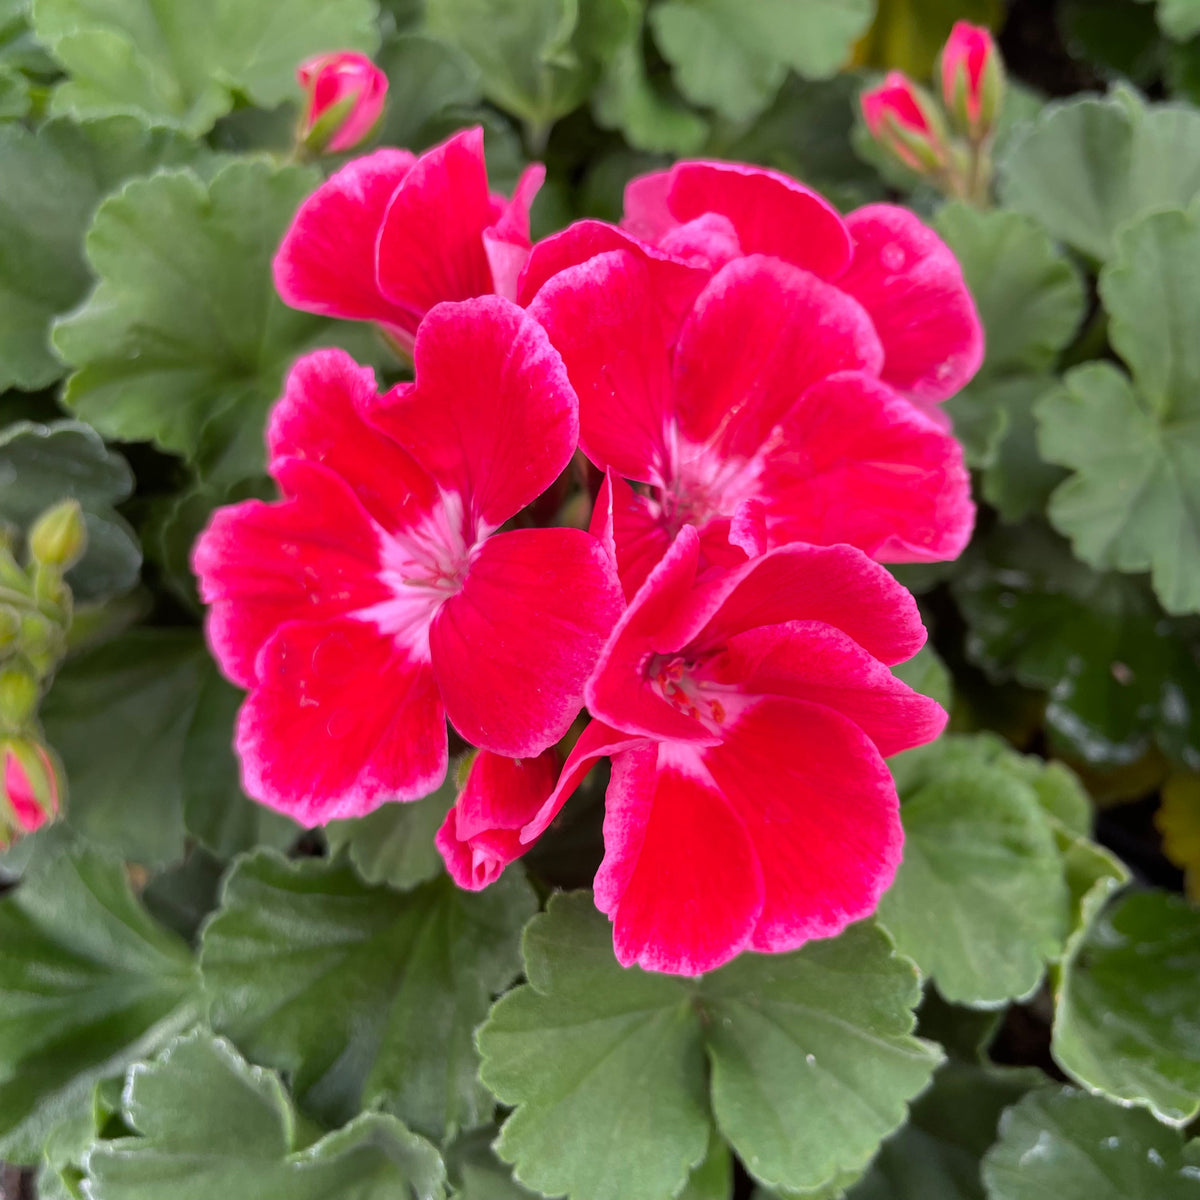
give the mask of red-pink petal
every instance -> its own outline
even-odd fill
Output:
[[[663,523],[647,498],[635,492],[627,481],[610,469],[606,474],[594,506],[590,532],[599,539],[613,557],[626,599],[631,599],[666,553],[671,543],[671,539]]]
[[[478,891],[495,881],[507,865],[529,849],[520,842],[519,829],[535,816],[554,789],[558,774],[558,757],[552,749],[536,757],[517,760],[480,751],[471,764],[466,783],[434,840],[451,876],[460,887]]]
[[[959,391],[974,375],[984,359],[983,330],[956,258],[937,234],[906,209],[880,203],[855,210],[846,220],[854,241],[854,257],[837,285],[858,300],[872,317],[886,355],[881,377],[907,396],[924,403],[943,400]]]
[[[259,657],[256,683],[239,716],[236,743],[242,761],[244,786],[250,796],[309,825],[368,813],[385,801],[424,797],[442,782],[447,766],[447,745],[443,710],[431,666],[368,623],[346,617],[332,621],[291,623],[281,628],[264,647]]]
[[[660,478],[669,458],[664,434],[671,403],[670,362],[670,331],[656,299],[645,260],[628,251],[610,251],[556,275],[542,287],[528,311],[542,323],[562,357],[579,400],[581,449],[601,469],[613,468],[623,476],[646,482]]]
[[[838,370],[878,371],[884,356],[869,317],[859,304],[812,274],[775,259],[757,255],[738,259],[722,269],[705,288],[680,334],[674,362],[674,395],[680,426],[691,443],[715,442],[724,454],[748,459],[754,456],[775,426],[810,384]]]
[[[795,621],[749,630],[732,638],[726,647],[706,668],[705,676],[736,686],[748,696],[785,696],[830,708],[851,720],[869,736],[884,757],[933,741],[945,726],[947,715],[937,702],[911,689],[843,632],[819,621]]]
[[[737,813],[693,759],[672,757],[666,747],[652,747],[616,755],[607,796],[604,829],[606,854],[595,881],[595,904],[614,919],[614,951],[622,965],[695,976],[727,962],[749,944],[764,902],[764,881],[747,829]]]
[[[382,149],[346,164],[301,205],[274,259],[274,283],[282,299],[292,307],[329,316],[381,322],[403,340],[411,341],[421,315],[406,304],[396,304],[380,292],[375,273],[375,243],[390,199],[417,159],[407,150]]]
[[[344,351],[332,349],[314,352],[300,359],[289,375],[284,394],[271,413],[267,434],[272,467],[281,458],[300,458],[325,465],[349,484],[367,511],[385,530],[394,531],[408,526],[435,502],[436,490],[431,479],[404,449],[363,419],[378,402],[374,371],[358,366]]]
[[[844,545],[821,547],[797,543],[775,549],[736,570],[721,573],[704,583],[675,618],[676,626],[698,650],[718,650],[736,635],[755,628],[797,620],[821,621],[841,630],[882,663],[890,665],[910,659],[925,642],[926,634],[913,596],[884,569],[855,548]]]
[[[205,622],[209,645],[226,675],[245,688],[256,680],[256,659],[263,645],[282,623],[297,620],[322,620],[362,609],[391,598],[380,578],[381,546],[378,532],[343,481],[323,466],[295,459],[277,461],[276,474],[288,498],[273,505],[254,500],[218,510],[194,547],[192,565],[199,580],[201,600],[211,606]]]
[[[474,555],[462,590],[443,605],[432,623],[430,642],[434,668],[450,720],[465,739],[482,748],[511,757],[534,756],[561,739],[582,705],[582,689],[621,606],[620,588],[609,556],[595,538],[581,530],[557,528],[508,532],[486,539]]]
[[[812,938],[832,936],[873,912],[883,891],[890,885],[900,860],[903,841],[895,786],[884,762],[867,735],[851,721],[830,709],[793,700],[769,699],[746,710],[729,725],[724,741],[701,752],[717,789],[745,824],[761,867],[765,898],[749,948],[765,952],[788,951]]]
[[[699,217],[673,228],[662,237],[658,244],[662,251],[714,272],[741,254],[742,250],[735,228],[728,218],[717,213],[705,213]]]
[[[948,431],[878,380],[860,373],[844,373],[812,385],[780,425],[766,456],[760,483],[772,544],[803,541],[821,544],[850,543],[880,561],[900,562],[956,559],[968,542],[975,522],[969,477],[960,444]]]
[[[577,402],[562,361],[537,321],[514,303],[494,295],[436,306],[423,320],[415,348],[416,386],[401,386],[381,400],[369,415],[370,421],[410,451],[444,490],[460,494],[468,512],[477,522],[495,529],[543,492],[567,465],[575,448],[578,431]]]
[[[670,210],[668,200],[671,184],[671,171],[657,171],[633,178],[627,184],[624,191],[623,216],[622,226],[636,237],[655,244],[679,223]]]
[[[493,279],[493,291],[509,299],[516,299],[518,295],[518,282],[530,254],[530,207],[544,180],[546,170],[542,164],[536,163],[529,166],[522,172],[510,201],[506,202],[499,218],[493,226],[483,233],[484,245]]]
[[[375,261],[380,292],[394,303],[422,314],[441,301],[466,299],[493,292],[493,278],[482,235],[502,216],[488,188],[481,126],[462,131],[418,158],[395,191],[379,229]]]
[[[671,214],[682,224],[710,212],[722,215],[733,224],[743,253],[773,255],[829,280],[843,273],[851,258],[851,239],[837,210],[819,195],[786,175],[769,169],[734,163],[697,161],[679,163],[672,169],[668,199]]]
[[[554,790],[538,811],[520,831],[521,844],[528,845],[542,835],[594,766],[603,758],[646,744],[644,740],[612,729],[599,721],[592,720],[584,729],[564,763]]]

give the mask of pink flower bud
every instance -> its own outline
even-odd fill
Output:
[[[317,56],[301,64],[297,71],[297,79],[308,94],[308,105],[300,132],[304,144],[314,151],[335,153],[350,150],[364,142],[376,126],[383,112],[388,85],[387,76],[364,55],[356,52],[343,51]]]
[[[954,26],[943,50],[941,61],[941,79],[944,102],[956,123],[976,141],[983,139],[992,131],[997,117],[1003,92],[1004,76],[1003,64],[990,32],[985,28],[959,20]]]
[[[861,99],[863,115],[871,135],[910,168],[923,173],[939,170],[945,163],[947,154],[943,121],[931,97],[900,72],[894,71],[888,74],[882,84],[863,93]]]
[[[59,813],[59,787],[56,768],[46,749],[30,738],[7,738],[0,743],[0,759],[3,770],[0,815],[0,848],[6,848],[21,837],[34,832]]]

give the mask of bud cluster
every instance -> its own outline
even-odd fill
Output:
[[[63,575],[81,558],[87,542],[82,510],[75,500],[65,500],[45,511],[26,532],[24,558],[19,557],[17,538],[11,531],[0,531],[0,850],[55,818],[60,810],[62,772],[40,734],[36,721],[40,700],[66,652],[73,600]]]
[[[947,194],[983,206],[988,200],[991,172],[991,145],[1002,104],[1005,78],[1003,62],[989,31],[961,20],[955,24],[940,56],[941,103],[901,72],[891,71],[880,85],[863,93],[860,101],[867,128],[876,142],[906,167],[930,179]]]

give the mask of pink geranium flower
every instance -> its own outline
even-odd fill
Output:
[[[590,767],[602,756],[613,757],[604,824],[605,858],[595,880],[595,903],[613,919],[616,955],[622,964],[689,975],[711,970],[746,949],[773,952],[792,950],[811,938],[831,936],[872,912],[901,860],[902,835],[896,792],[883,757],[936,738],[946,718],[939,705],[902,684],[886,667],[913,655],[925,639],[914,601],[886,572],[851,547],[787,546],[733,570],[701,573],[699,536],[686,526],[625,612],[607,644],[585,694],[594,720],[571,753],[555,791],[519,835],[526,844],[539,837]]]
[[[984,352],[982,327],[954,255],[933,231],[906,209],[886,204],[869,205],[843,217],[817,193],[777,171],[733,163],[684,161],[669,170],[634,178],[625,191],[624,231],[661,252],[713,272],[740,255],[769,255],[806,271],[855,299],[872,319],[883,351],[880,378],[909,398],[924,404],[943,400],[962,389],[979,368]],[[541,244],[526,272],[545,279],[548,260],[560,269],[572,263],[556,237]],[[573,238],[574,262],[584,261],[571,231],[557,238]]]
[[[672,259],[620,233],[583,230],[561,244],[613,245],[547,277],[529,306],[562,354],[580,402],[580,448],[610,476],[597,504],[595,531],[613,543],[626,593],[632,595],[684,523],[702,533],[706,562],[730,565],[767,548],[793,542],[848,543],[883,561],[932,561],[957,557],[969,539],[974,513],[961,448],[942,423],[914,406],[878,376],[886,359],[879,328],[861,302],[817,274],[766,252],[736,256],[714,272]],[[534,255],[528,271],[544,269],[542,255]],[[625,480],[648,486],[635,494]]]
[[[379,323],[400,346],[411,349],[422,316],[439,302],[493,294],[515,297],[517,278],[529,253],[529,208],[545,173],[539,164],[524,172],[510,201],[489,191],[481,127],[465,130],[417,157],[407,150],[382,149],[345,165],[302,204],[273,262],[275,282],[281,298],[293,307],[324,315]]]
[[[212,649],[230,679],[250,690],[238,723],[237,744],[248,794],[309,824],[366,813],[386,800],[419,798],[441,783],[447,764],[446,716],[471,743],[510,757],[536,756],[563,736],[580,707],[582,687],[622,605],[608,554],[590,534],[572,528],[495,531],[544,490],[570,461],[577,438],[577,403],[562,364],[539,325],[517,306],[497,296],[436,306],[425,318],[415,344],[416,380],[379,397],[372,374],[335,349],[309,355],[296,366],[269,423],[270,470],[284,497],[276,503],[251,501],[218,511],[194,551]]]

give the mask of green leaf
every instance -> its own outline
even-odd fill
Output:
[[[1200,612],[1200,420],[1194,417],[1166,422],[1153,412],[1118,368],[1104,361],[1078,366],[1065,376],[1064,387],[1043,398],[1035,408],[1041,456],[1075,472],[1052,493],[1048,510],[1052,525],[1071,540],[1075,555],[1092,567],[1130,572],[1150,571],[1155,592],[1169,613]]]
[[[865,1177],[846,1194],[849,1200],[984,1200],[979,1161],[994,1141],[1001,1114],[1043,1077],[1036,1071],[1010,1071],[951,1061],[939,1069],[929,1090],[913,1103],[909,1122],[885,1143]]]
[[[283,372],[300,353],[335,335],[335,323],[286,308],[274,293],[270,260],[297,206],[319,181],[311,170],[294,167],[275,169],[262,161],[237,161],[226,166],[207,185],[190,171],[167,172],[130,184],[102,205],[87,239],[87,254],[101,281],[84,307],[56,326],[53,343],[74,368],[63,401],[108,438],[153,441],[160,449],[184,455],[210,477],[231,482],[264,470],[263,426],[268,405],[281,393]]]
[[[132,0],[32,0],[33,28],[70,77],[54,91],[54,110],[79,115],[133,114],[153,124],[176,126],[197,137],[233,106],[236,93],[244,93],[255,103],[268,108],[299,94],[294,78],[296,64],[317,53],[342,48],[374,52],[378,43],[373,0],[273,0],[268,4],[204,0],[174,0],[167,6]]]
[[[950,709],[953,697],[952,679],[949,670],[932,645],[927,643],[914,657],[893,668],[893,673],[916,691],[935,700],[945,708]]]
[[[762,112],[779,90],[789,68],[809,79],[827,79],[846,63],[854,40],[864,31],[873,13],[873,0],[817,0],[800,6],[788,0],[761,0],[750,7],[731,0],[667,0],[651,10],[651,22],[659,48],[671,65],[679,90],[692,102],[713,108],[732,121],[747,121]]]
[[[1179,1200],[1194,1200],[1200,1175],[1200,1157],[1194,1146],[1185,1148],[1179,1134],[1160,1125],[1146,1113],[1117,1107],[1067,1088],[1034,1091],[1006,1113],[1000,1125],[1000,1139],[985,1157],[983,1172],[988,1200]]]
[[[1066,258],[1039,224],[1019,213],[1000,210],[982,211],[955,202],[940,208],[933,225],[957,256],[986,332],[985,378],[1005,373],[1046,370],[1074,336],[1084,312],[1084,285],[1079,270]]]
[[[124,179],[153,171],[156,167],[194,161],[199,152],[182,138],[165,131],[150,131],[130,117],[76,124],[62,119],[49,121],[33,132],[16,123],[0,124],[0,387],[42,388],[61,377],[65,368],[48,344],[51,319],[77,305],[87,292],[91,277],[82,252],[82,240],[100,200]]]
[[[637,12],[631,0],[426,0],[426,20],[429,31],[466,53],[480,69],[484,96],[526,122],[536,143],[543,143],[551,124],[583,102],[600,77],[604,65],[627,38]]]
[[[182,858],[186,825],[216,851],[226,853],[261,840],[288,842],[297,828],[242,797],[232,750],[232,692],[218,677],[200,635],[190,630],[139,629],[68,660],[43,705],[42,716],[48,737],[65,762],[70,788],[67,821],[82,836],[133,861],[156,867]]]
[[[439,132],[431,124],[448,111],[478,104],[482,99],[478,68],[461,50],[435,38],[419,34],[401,34],[386,42],[376,62],[387,74],[389,83],[386,108],[379,141],[383,144],[418,150],[430,145]]]
[[[612,953],[610,927],[586,893],[556,896],[526,930],[523,946],[528,983],[500,999],[479,1034],[483,1079],[503,1103],[516,1106],[496,1147],[522,1182],[546,1194],[569,1193],[573,1200],[659,1199],[677,1195],[692,1168],[704,1157],[713,1122],[751,1172],[768,1185],[811,1189],[866,1164],[881,1139],[904,1121],[905,1103],[925,1085],[937,1060],[936,1050],[910,1035],[918,989],[912,966],[894,956],[882,933],[866,924],[787,956],[746,955],[705,978],[694,980],[619,968]],[[711,1061],[711,1079],[706,1078],[705,1051]]]
[[[1004,757],[992,757],[990,742],[949,736],[907,757],[897,772],[906,840],[904,857],[894,883],[879,904],[879,919],[893,936],[900,951],[912,957],[949,1001],[987,1007],[1031,995],[1040,985],[1046,961],[1060,953],[1067,931],[1069,898],[1055,836],[1035,790]]]
[[[492,1109],[479,1085],[471,1033],[486,1014],[490,997],[510,984],[520,969],[517,942],[521,926],[534,910],[532,894],[516,871],[481,895],[458,890],[447,876],[404,894],[364,884],[348,865],[312,860],[292,864],[266,851],[239,861],[225,883],[221,909],[204,931],[201,964],[213,1027],[228,1035],[256,1060],[288,1071],[299,1100],[311,1112],[336,1121],[378,1101],[419,1129],[439,1138],[487,1119]]]
[[[999,192],[1004,203],[1037,219],[1052,236],[1103,262],[1113,251],[1117,228],[1156,209],[1186,206],[1200,188],[1200,113],[1188,106],[1144,105],[1134,92],[1122,91],[1109,99],[1079,98],[1047,107],[1034,125],[1018,138],[999,164]]]
[[[1096,766],[1112,766],[1136,762],[1154,740],[1170,755],[1195,763],[1200,739],[1200,664],[1179,623],[1166,620],[1141,581],[1117,575],[1095,573],[1072,557],[1066,545],[1042,525],[1027,524],[1016,529],[992,531],[953,584],[954,595],[969,625],[966,653],[996,681],[1014,679],[1027,687],[1049,691],[1045,717],[1052,743]]]
[[[158,925],[133,897],[122,865],[78,849],[43,858],[29,870],[19,887],[0,901],[0,1108],[0,1152],[8,1161],[34,1163],[40,1158],[44,1137],[62,1120],[87,1111],[93,1084],[152,1052],[197,1019],[198,986],[190,952],[182,941]]]
[[[443,1167],[434,1148],[387,1114],[365,1113],[341,1129],[316,1139],[303,1127],[277,1075],[246,1063],[227,1042],[204,1032],[174,1041],[156,1061],[132,1069],[124,1100],[124,1119],[140,1135],[97,1143],[88,1155],[87,1194],[95,1200],[206,1200],[219,1195],[241,1200],[441,1200],[445,1196]]]
[[[642,27],[639,22],[629,38],[617,48],[592,96],[592,110],[597,122],[605,128],[620,130],[631,147],[648,152],[669,153],[684,157],[697,154],[704,144],[708,130],[706,119],[687,107],[678,97],[649,77],[644,60]]]
[[[1169,1124],[1184,1125],[1200,1112],[1200,1023],[1196,1018],[1196,981],[1200,968],[1200,914],[1179,897],[1160,892],[1131,893],[1113,903],[1094,923],[1066,963],[1058,995],[1052,1047],[1056,1061],[1077,1081],[1124,1103],[1144,1105]]]
[[[1127,79],[1141,87],[1151,85],[1162,73],[1162,41],[1151,9],[1125,0],[1065,0],[1058,8],[1058,22],[1066,47],[1073,58],[1086,60],[1102,77]]]
[[[443,862],[433,840],[458,794],[457,763],[452,761],[442,785],[427,797],[414,802],[388,803],[364,817],[331,822],[323,828],[331,854],[335,855],[345,849],[360,876],[369,883],[388,885],[399,890],[408,890],[443,873]]]
[[[129,497],[133,489],[133,477],[123,458],[107,449],[95,431],[79,422],[59,421],[47,426],[21,421],[0,431],[0,519],[27,529],[41,512],[63,498],[75,498],[82,506],[87,534],[87,550],[82,560],[68,572],[67,579],[77,600],[88,600],[126,591],[137,582],[142,557],[135,533],[113,507]]]
[[[1200,4],[1195,0],[1157,0],[1156,6],[1158,23],[1164,33],[1174,40],[1184,42],[1200,32]]]

